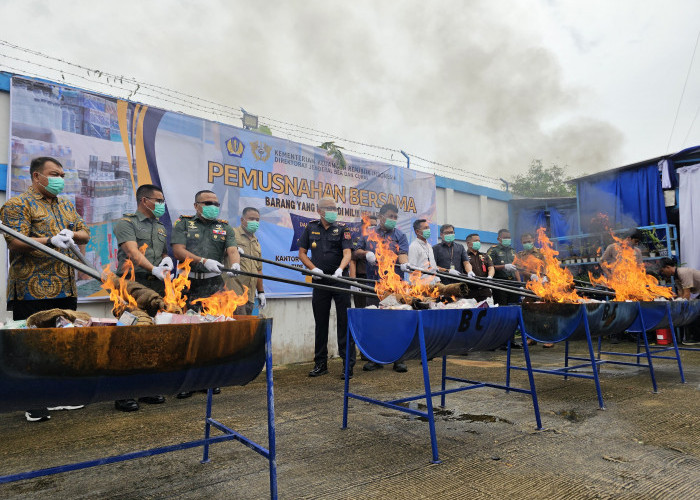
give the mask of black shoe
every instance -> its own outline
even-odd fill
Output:
[[[395,362],[393,366],[393,370],[397,372],[402,373],[407,372],[407,367],[405,363],[403,362]]]
[[[155,395],[157,396],[152,396],[142,397],[138,398],[138,401],[141,402],[148,404],[161,404],[165,402],[165,400],[164,396],[160,395]]]
[[[51,418],[49,412],[47,408],[43,408],[41,409],[35,409],[29,410],[25,412],[25,417],[28,422],[40,422],[47,421]]]
[[[511,345],[511,349],[523,349],[523,346],[521,342],[512,342]]]
[[[219,394],[220,394],[221,390],[219,387],[214,387],[216,388],[212,388],[212,392],[214,395]],[[204,393],[208,393],[208,389],[203,389],[198,392]]]
[[[316,364],[313,369],[309,372],[308,376],[311,377],[316,377],[327,374],[328,373],[327,364],[323,363],[325,364]]]
[[[382,369],[385,367],[381,364],[375,363],[376,362],[368,361],[363,367],[363,371],[372,371],[380,369]]]
[[[131,399],[125,399],[121,400],[115,400],[115,409],[125,412],[131,412],[139,410],[139,405],[135,400]]]
[[[348,372],[348,377],[349,379],[353,378],[354,372],[353,368],[350,368]],[[343,371],[341,375],[341,379],[345,379],[345,369],[343,369]]]
[[[176,398],[179,399],[185,399],[190,397],[193,395],[193,391],[188,391],[190,392],[181,392],[176,395]]]

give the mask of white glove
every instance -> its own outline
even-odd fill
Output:
[[[239,263],[235,263],[231,265],[231,269],[235,271],[240,271],[240,265]],[[226,273],[228,277],[234,277],[238,274],[232,271],[230,271]]]
[[[244,255],[244,252],[242,248],[241,247],[237,247],[238,252],[240,255]]]
[[[460,275],[460,273],[455,269],[449,269],[448,273],[452,275]]]
[[[509,272],[514,272],[518,269],[517,268],[514,264],[510,263],[504,265],[504,269]]]
[[[162,281],[164,280],[164,272],[168,271],[165,267],[154,266],[151,272],[156,277]]]
[[[207,270],[208,271],[212,273],[221,274],[221,269],[223,266],[221,263],[213,259],[206,259],[203,263],[204,266]]]
[[[66,236],[72,239],[73,239],[74,235],[74,233],[72,230],[68,229],[63,229],[57,234],[61,235]]]
[[[322,275],[324,274],[322,270],[320,268],[316,267],[314,267],[310,272],[317,275]]]
[[[541,283],[547,283],[549,281],[547,277],[545,276],[543,276],[541,281],[543,282]]]
[[[531,274],[530,279],[532,281],[539,281],[539,279],[537,275],[535,274]]]
[[[469,271],[467,274],[468,277],[471,278],[475,278],[476,276],[474,272],[473,271]]]
[[[261,309],[262,307],[263,309],[266,305],[266,297],[264,292],[258,292],[258,297]]]
[[[410,272],[411,270],[408,263],[404,263],[399,265],[400,269],[402,272]]]
[[[158,266],[166,269],[170,271],[174,270],[174,264],[172,260],[169,256],[164,257]]]
[[[377,260],[375,254],[372,252],[366,252],[366,256],[365,257],[367,262],[372,265],[376,264]]]
[[[337,277],[342,277],[343,271],[341,268],[338,268],[333,274],[334,277],[339,278]]]
[[[50,238],[51,243],[54,247],[62,249],[67,249],[71,243],[74,243],[71,236],[63,234],[62,235],[63,231],[69,231],[72,235],[72,231],[68,230],[62,230],[60,233]]]
[[[360,288],[355,286],[351,286],[350,289],[352,291],[356,292],[360,292],[361,290]]]
[[[493,276],[486,276],[486,279],[493,279]]]

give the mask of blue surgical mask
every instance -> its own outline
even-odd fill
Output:
[[[509,238],[503,238],[501,242],[503,246],[510,247],[512,242],[513,241]]]
[[[524,250],[529,251],[533,250],[534,248],[534,244],[532,243],[523,243],[523,246]]]
[[[445,234],[443,237],[443,241],[450,243],[454,242],[455,238],[455,234]]]
[[[337,211],[333,211],[327,210],[324,213],[324,218],[327,222],[331,224],[335,222],[337,219]]]
[[[153,214],[157,219],[165,214],[165,203],[155,203],[155,205],[153,211],[152,210]]]
[[[65,182],[64,178],[60,177],[50,177],[40,173],[38,174],[43,176],[47,178],[48,184],[43,188],[50,193],[54,195],[58,195],[62,192],[64,188]]]
[[[423,230],[422,233],[423,236],[426,240],[430,238],[431,234],[431,230],[429,229],[425,229],[427,230]]]
[[[476,251],[477,251],[481,248],[481,244],[480,241],[476,241],[472,243],[472,249]]]
[[[397,225],[397,221],[394,219],[386,219],[384,224],[385,228],[389,230],[393,230],[396,226]]]
[[[251,220],[246,222],[246,230],[251,233],[255,233],[259,228],[259,221]]]
[[[220,212],[220,208],[216,206],[212,205],[205,205],[202,209],[202,216],[207,219],[212,220],[217,218]]]

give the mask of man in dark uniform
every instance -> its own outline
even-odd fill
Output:
[[[187,303],[190,308],[201,310],[201,304],[192,304],[196,299],[208,297],[225,288],[221,273],[223,257],[228,257],[232,269],[240,270],[240,258],[233,229],[226,220],[217,219],[219,212],[219,203],[217,195],[208,189],[196,192],[194,204],[196,215],[183,215],[174,224],[171,241],[174,256],[179,262],[183,262],[188,258],[192,259],[190,276],[190,287],[187,293]],[[190,397],[193,391],[179,392],[176,396],[179,400]],[[214,387],[213,394],[220,394],[220,388]]]
[[[322,198],[318,205],[319,220],[310,221],[299,239],[299,257],[303,264],[315,274],[320,275],[326,274],[341,277],[350,263],[352,244],[351,234],[349,229],[336,223],[337,209],[333,198]],[[353,369],[355,362],[355,344],[351,338],[350,346],[346,346],[347,323],[347,309],[350,305],[350,294],[345,292],[313,289],[312,304],[315,323],[315,344],[314,367],[309,374],[310,378],[328,374],[327,363],[327,345],[331,302],[335,301],[337,320],[337,339],[339,354],[345,364],[346,348],[349,349],[350,357],[349,376],[353,376]],[[343,288],[347,286],[333,280],[314,277],[314,282]],[[311,259],[306,253],[311,249]]]
[[[476,277],[492,279],[495,271],[492,261],[489,256],[479,251],[481,247],[480,237],[477,233],[472,233],[466,237],[468,252],[469,262]],[[482,301],[491,296],[491,289],[486,287],[472,286],[470,284],[468,298],[472,298],[479,301]]]
[[[351,266],[355,265],[355,277],[365,279],[367,278],[367,261],[363,258],[359,260],[354,252],[357,248],[363,235],[360,235],[353,240],[353,255],[351,263]],[[367,306],[367,298],[363,296],[353,295],[354,308],[363,308]],[[362,228],[366,231],[375,227],[377,223],[377,219],[376,215],[370,215],[368,218],[368,227]]]
[[[356,260],[367,260],[366,272],[369,279],[379,279],[379,272],[375,253],[377,245],[376,240],[381,238],[397,256],[395,272],[400,275],[409,271],[408,262],[409,245],[406,235],[396,227],[398,218],[398,207],[393,204],[385,204],[380,209],[377,227],[367,231],[360,240],[354,252]],[[365,372],[383,368],[383,365],[369,361],[362,367]],[[394,370],[402,373],[407,371],[407,366],[401,359],[394,363]],[[367,298],[367,305],[379,305],[378,297]]]
[[[514,281],[520,281],[520,276],[513,262],[515,258],[515,252],[512,246],[511,234],[508,229],[499,229],[497,239],[499,244],[492,247],[487,251],[487,255],[490,257],[495,269],[494,277],[498,279]],[[495,303],[499,305],[505,305],[519,303],[519,296],[499,290],[493,290],[493,298]]]
[[[548,279],[542,274],[544,267],[544,257],[539,249],[534,246],[534,237],[532,233],[522,233],[521,240],[523,250],[517,253],[515,262],[517,263],[518,271],[521,275],[521,279],[539,280],[541,279],[546,281]],[[555,343],[543,343],[543,348],[550,348],[554,347]],[[523,297],[523,302],[534,302],[536,299],[528,297]],[[532,339],[528,339],[528,345],[533,345],[537,343]],[[513,347],[517,347],[517,343],[513,343]],[[538,272],[543,276],[538,277]]]
[[[137,211],[133,213],[128,213],[114,223],[113,231],[115,235],[119,246],[118,253],[118,268],[117,273],[121,275],[126,272],[125,262],[128,258],[133,263],[135,271],[135,281],[140,283],[162,295],[164,294],[164,272],[172,272],[174,266],[172,260],[167,254],[167,234],[165,226],[157,219],[165,214],[165,202],[162,189],[156,185],[146,184],[139,187],[136,192],[137,204]],[[133,399],[115,400],[115,409],[127,412],[139,410],[139,404]],[[160,404],[165,402],[165,398],[161,395],[140,397],[139,401],[149,404]],[[145,244],[145,253],[140,252]]]
[[[201,190],[195,196],[194,207],[196,211],[196,215],[183,215],[175,222],[171,238],[171,243],[174,256],[180,262],[184,262],[188,258],[192,259],[191,270],[189,276],[191,284],[188,293],[188,306],[197,309],[202,307],[197,304],[192,304],[196,299],[208,297],[224,288],[224,282],[221,276],[222,261],[227,257],[232,269],[240,271],[240,258],[237,248],[234,230],[226,220],[217,219],[219,212],[219,203],[217,195],[213,192],[208,190]]]
[[[441,242],[433,246],[434,255],[438,268],[442,272],[447,272],[454,275],[465,274],[469,277],[475,277],[468,257],[466,248],[462,245],[458,243],[454,243],[455,239],[455,233],[454,226],[450,224],[443,224],[440,229]],[[446,278],[442,278],[442,284],[448,284],[457,283],[457,281]]]

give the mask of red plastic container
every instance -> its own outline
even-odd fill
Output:
[[[672,344],[671,330],[667,328],[663,329],[656,329],[656,341],[657,345],[668,345]]]

